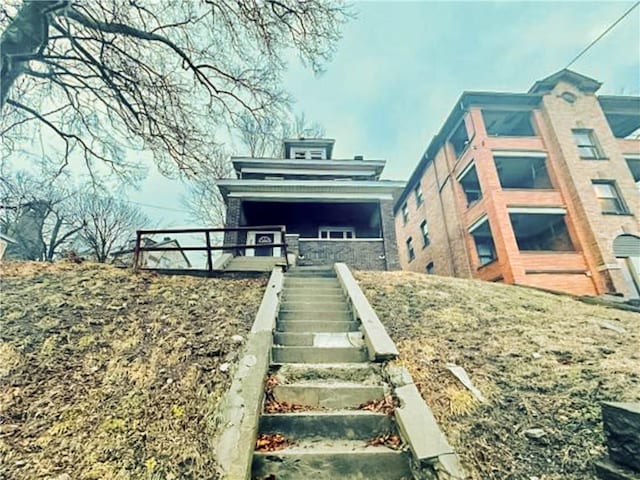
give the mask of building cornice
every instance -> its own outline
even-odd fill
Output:
[[[282,198],[291,199],[316,198],[337,199],[341,198],[350,199],[391,199],[405,186],[404,182],[387,180],[375,181],[350,181],[302,180],[254,180],[226,179],[217,183],[224,198],[231,197],[254,198]]]
[[[374,170],[377,176],[381,174],[386,164],[386,160],[357,160],[349,159],[327,160],[303,160],[245,157],[232,157],[231,160],[236,171],[239,172],[247,168],[254,168],[271,169],[275,173],[279,170],[283,169],[300,171],[301,175],[306,170],[312,170],[335,171],[338,173],[344,170],[355,171],[353,170],[361,171]]]

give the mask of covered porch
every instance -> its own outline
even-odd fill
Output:
[[[386,269],[385,250],[380,201],[303,201],[279,200],[267,201],[245,200],[240,203],[239,227],[257,226],[255,230],[249,229],[245,238],[238,238],[238,243],[255,244],[257,248],[246,248],[241,254],[248,256],[280,256],[279,248],[261,248],[259,243],[275,243],[286,242],[292,265],[317,265],[344,262],[357,268],[366,269]],[[286,226],[286,238],[271,237],[260,231],[259,224],[277,224]]]

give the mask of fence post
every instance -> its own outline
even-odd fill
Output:
[[[211,272],[213,271],[212,263],[211,246],[210,231],[208,230],[204,233],[206,234],[207,254],[207,261],[208,271]]]
[[[133,264],[134,268],[134,271],[138,271],[139,265],[140,246],[141,242],[141,233],[140,231],[136,231],[136,240],[134,250],[134,260]]]

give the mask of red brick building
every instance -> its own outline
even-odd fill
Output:
[[[563,70],[534,84],[527,93],[464,92],[438,134],[434,137],[394,207],[401,266],[407,270],[533,286],[580,295],[614,294],[636,299],[640,297],[640,237],[638,216],[640,211],[640,97],[595,95],[601,84],[595,80],[569,70]]]

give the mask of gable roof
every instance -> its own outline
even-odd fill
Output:
[[[528,92],[531,94],[540,93],[544,94],[549,92],[561,81],[565,81],[575,86],[581,91],[585,93],[594,93],[599,89],[602,83],[594,79],[568,69],[563,69],[547,77],[535,82]]]

